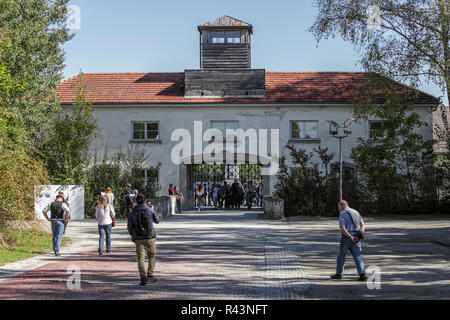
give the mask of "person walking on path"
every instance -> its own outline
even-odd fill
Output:
[[[338,209],[340,213],[339,220],[339,224],[342,234],[337,262],[336,274],[331,276],[332,279],[341,279],[344,271],[345,259],[347,252],[350,251],[354,259],[359,276],[359,281],[365,281],[367,278],[365,274],[365,268],[363,260],[360,239],[360,232],[365,232],[366,226],[359,212],[349,207],[347,201],[341,200],[338,205]]]
[[[125,194],[126,210],[127,218],[130,215],[135,205],[136,199],[136,195],[132,187],[129,183],[125,185]]]
[[[174,193],[176,197],[176,207],[177,213],[181,214],[182,212],[182,201],[184,200],[184,196],[183,195],[179,189],[178,186],[175,186],[174,189]]]
[[[105,194],[106,198],[107,198],[108,204],[114,207],[116,206],[116,200],[113,192],[111,187],[107,187]]]
[[[97,206],[95,215],[98,222],[99,240],[99,250],[98,248],[99,255],[103,255],[104,249],[105,235],[106,237],[106,252],[107,254],[111,253],[111,237],[113,222],[115,219],[115,213],[114,208],[108,201],[106,196],[102,196]]]
[[[55,201],[51,203],[47,209],[43,211],[43,213],[46,219],[51,222],[52,233],[53,237],[53,249],[55,256],[60,256],[60,252],[59,254],[63,234],[64,230],[64,226],[67,222],[70,216],[70,212],[68,206],[63,202],[64,200],[59,194]],[[50,219],[47,214],[47,213],[49,210],[51,214]]]
[[[195,197],[197,202],[198,208],[197,206],[198,211],[199,211],[203,210],[204,206],[205,198],[205,194],[203,191],[203,187],[200,183],[198,187],[195,191]]]
[[[219,188],[218,184],[214,184],[213,193],[213,204],[215,209],[219,208],[218,207],[219,195]]]
[[[246,203],[248,210],[251,210],[253,202],[255,195],[255,186],[254,186],[252,181],[250,181],[250,182],[246,189],[245,190],[246,199]]]
[[[210,206],[214,205],[213,204],[213,194],[214,184],[212,184],[208,183],[207,190],[208,197],[208,201],[207,205]]]
[[[262,188],[261,184],[258,183],[256,189],[256,206],[262,206]]]
[[[145,195],[139,194],[136,199],[137,204],[134,208],[128,219],[128,231],[132,238],[132,241],[135,243],[138,262],[138,267],[141,280],[141,285],[145,285],[149,281],[154,284],[157,280],[153,275],[156,257],[156,231],[153,224],[158,224],[160,220],[158,214],[153,210],[153,206],[149,207],[146,203]],[[146,254],[148,256],[149,262],[146,274],[145,261]]]

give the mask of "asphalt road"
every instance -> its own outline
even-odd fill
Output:
[[[365,219],[368,226],[367,237],[363,244],[364,257],[369,277],[374,269],[380,271],[379,290],[373,283],[357,282],[356,268],[349,253],[344,277],[342,281],[330,280],[329,275],[334,273],[340,235],[336,219],[301,219],[293,221],[264,221],[259,211],[205,211],[200,213],[191,212],[162,221],[158,226],[157,255],[155,275],[159,281],[155,284],[140,287],[134,246],[126,231],[126,221],[119,221],[113,232],[113,254],[100,257],[97,253],[98,234],[95,220],[71,221],[68,230],[72,243],[62,251],[62,257],[55,257],[49,254],[0,267],[0,299],[450,299],[450,247],[434,242],[450,243],[450,219],[439,218],[433,219],[422,218],[409,221],[402,219]],[[80,279],[80,289],[74,286],[73,278]]]

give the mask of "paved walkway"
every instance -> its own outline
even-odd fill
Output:
[[[264,221],[258,211],[205,211],[200,213],[192,212],[162,221],[158,226],[158,250],[155,274],[159,280],[155,285],[140,286],[134,247],[126,231],[126,221],[120,221],[113,231],[113,254],[99,257],[96,251],[98,239],[96,221],[70,221],[68,231],[73,243],[64,249],[62,257],[55,257],[49,254],[0,267],[0,299],[252,299],[379,299],[450,298],[450,248],[431,241],[438,239],[444,242],[450,240],[450,219],[405,221],[397,220],[379,220],[365,219],[369,226],[368,239],[363,244],[366,266],[378,266],[381,271],[381,290],[369,290],[366,283],[357,282],[355,266],[349,254],[344,281],[331,281],[328,276],[334,272],[339,236],[335,219],[303,219],[296,221]],[[67,280],[73,267],[81,269],[81,290],[71,290],[67,288]]]

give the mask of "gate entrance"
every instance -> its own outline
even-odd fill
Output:
[[[236,180],[244,185],[249,183],[251,180],[254,184],[259,183],[263,183],[263,178],[261,174],[261,166],[257,164],[198,164],[191,166],[191,175],[188,188],[190,192],[194,195],[195,190],[199,184],[206,185],[215,183],[222,184],[225,182],[230,185]],[[191,207],[195,207],[195,198],[193,195],[191,203]]]
[[[230,184],[237,180],[243,184],[248,184],[251,180],[255,183],[262,183],[261,169],[259,165],[255,164],[203,164],[201,165],[193,165],[192,171],[193,183],[195,187],[199,184],[218,183],[222,184],[225,181]]]

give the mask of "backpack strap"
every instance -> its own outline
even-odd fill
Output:
[[[356,225],[356,224],[352,216],[347,210],[347,209],[344,210],[350,218],[353,224],[357,230],[356,231],[360,230],[360,227]]]

